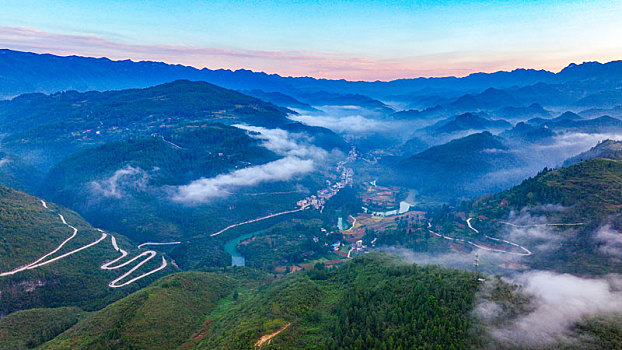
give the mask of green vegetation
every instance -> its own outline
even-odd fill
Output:
[[[37,169],[23,161],[21,158],[14,155],[9,155],[0,150],[0,184],[16,189],[29,192],[33,192],[37,189],[42,178],[42,174]],[[24,175],[28,173],[28,177]]]
[[[511,212],[517,213],[522,210],[531,215],[544,218],[550,223],[583,223],[582,225],[571,227],[549,227],[548,231],[559,241],[555,248],[539,252],[528,260],[530,267],[580,274],[594,274],[599,275],[619,271],[622,265],[619,259],[603,253],[600,249],[604,243],[594,239],[594,233],[605,224],[610,224],[612,229],[620,230],[622,226],[622,216],[620,211],[622,194],[622,161],[609,159],[592,159],[555,170],[544,169],[536,176],[525,181],[509,190],[493,195],[483,196],[469,203],[464,203],[459,210],[469,213],[473,216],[483,215],[487,220],[478,222],[481,231],[497,235],[503,232],[503,225],[495,225],[495,220],[506,220]],[[451,216],[447,216],[449,220],[440,221],[451,227]],[[452,232],[450,227],[446,232]],[[562,205],[557,207],[549,205]]]
[[[171,349],[176,347],[192,335],[194,328],[205,320],[205,316],[212,310],[218,301],[230,292],[235,283],[230,275],[196,272],[188,272],[165,277],[154,284],[108,306],[84,319],[66,332],[44,345],[41,349],[105,349],[109,348],[138,349]]]
[[[200,178],[209,178],[251,166],[263,164],[279,158],[246,132],[230,125],[240,123],[271,128],[278,127],[298,135],[300,141],[330,150],[334,148],[345,150],[349,147],[339,136],[324,128],[308,126],[290,121],[284,113],[289,111],[240,93],[203,82],[181,80],[143,89],[81,93],[74,91],[51,94],[26,94],[0,104],[0,128],[3,132],[0,174],[0,183],[14,185],[73,209],[94,225],[110,231],[118,232],[138,242],[183,240],[195,242],[230,225],[269,214],[293,209],[296,201],[324,186],[324,176],[315,173],[292,182],[263,183],[235,196],[213,199],[209,204],[189,205],[172,201],[176,186],[185,185]],[[167,248],[182,268],[229,265],[229,259],[222,246],[223,240],[214,239],[190,246]]]
[[[589,150],[566,160],[564,163],[565,166],[568,165],[586,160],[597,158],[604,158],[611,159],[622,160],[622,141],[606,140],[601,142],[600,142]]]
[[[484,201],[483,205],[502,207],[500,203],[504,200],[508,202],[508,208],[520,209],[527,206],[534,206],[546,204],[560,204],[566,207],[572,207],[572,215],[587,219],[595,215],[601,218],[606,215],[619,213],[620,198],[622,198],[622,161],[607,159],[593,159],[556,170],[545,169],[535,177],[526,180],[522,183],[508,191],[502,192],[492,197],[490,201]]]
[[[211,272],[188,272],[167,276],[152,285],[84,318],[67,331],[43,345],[41,349],[94,349],[121,348],[144,349],[253,349],[261,337],[282,330],[261,347],[267,349],[465,349],[477,344],[479,336],[473,332],[474,326],[470,313],[473,307],[478,283],[472,274],[433,266],[423,267],[401,263],[390,256],[374,254],[357,258],[340,268],[327,270],[320,264],[310,271],[291,274],[279,280],[267,281],[265,275],[252,269],[235,267]]]
[[[376,245],[399,246],[426,253],[448,253],[452,250],[469,253],[474,247],[438,238],[428,232],[427,220],[432,224],[432,230],[451,237],[467,239],[489,247],[520,252],[513,247],[488,240],[484,235],[507,239],[509,232],[522,228],[509,226],[499,222],[523,218],[515,224],[524,225],[547,223],[564,224],[580,224],[575,226],[540,226],[531,228],[541,233],[535,237],[519,232],[520,239],[509,239],[530,249],[534,254],[520,259],[520,264],[512,268],[522,269],[533,268],[578,274],[600,275],[617,272],[622,266],[622,262],[615,256],[604,253],[602,249],[606,242],[595,239],[595,233],[605,225],[619,232],[622,228],[622,217],[620,210],[622,203],[622,161],[610,159],[592,159],[554,170],[545,169],[537,175],[506,191],[493,195],[485,195],[471,201],[464,202],[456,208],[444,206],[428,213],[428,220],[404,219],[398,221],[396,227],[379,232],[369,230],[363,238],[365,245],[377,238]],[[506,263],[493,257],[485,257],[489,259],[481,268],[488,273],[500,273],[499,266]],[[468,228],[466,222],[467,217],[474,218],[472,222],[479,233]]]
[[[396,169],[402,174],[398,178],[404,184],[416,189],[423,194],[434,194],[438,197],[448,199],[459,193],[467,195],[488,190],[479,178],[496,169],[504,169],[515,166],[518,160],[515,154],[509,151],[502,138],[493,135],[489,132],[482,132],[448,142],[448,143],[430,148],[413,156],[398,162]],[[394,174],[383,180],[383,183],[395,182]]]
[[[118,256],[107,239],[94,246],[47,265],[6,276],[0,276],[0,289],[2,293],[0,300],[0,315],[5,315],[14,311],[36,307],[78,306],[86,310],[98,309],[136,289],[148,284],[158,277],[157,274],[126,288],[111,290],[107,287],[109,282],[121,273],[120,271],[106,271],[99,268],[101,264]],[[68,242],[56,256],[90,243],[101,237],[101,232],[95,230],[77,214],[52,203],[48,203],[49,209],[44,208],[38,198],[0,186],[0,257],[0,272],[5,272],[34,261],[54,249],[72,234],[72,230],[63,224],[57,214],[62,214],[67,222],[79,230],[75,238]],[[137,252],[131,243],[121,235],[115,234],[119,245],[131,254]],[[149,262],[144,269],[154,268],[157,262]]]
[[[75,307],[63,307],[59,308],[46,308],[25,310],[16,312],[0,320],[0,349],[10,349],[17,350],[34,348],[55,337],[75,324],[87,314],[79,308]]]
[[[320,265],[307,273],[297,273],[248,293],[240,292],[238,301],[210,315],[211,322],[206,337],[197,347],[203,349],[252,349],[257,341],[263,336],[292,323],[269,343],[265,349],[358,349],[362,348],[375,349],[464,349],[473,344],[470,337],[471,321],[469,313],[472,307],[477,284],[472,274],[435,267],[422,267],[400,263],[387,255],[374,255],[360,257],[338,269],[326,270]]]
[[[622,317],[618,316],[610,316],[612,317],[596,318],[589,319],[576,326],[574,330],[580,334],[587,346],[566,346],[570,350],[579,349],[588,347],[594,349],[618,349],[622,348]]]
[[[273,126],[288,123],[284,113],[275,106],[243,94],[207,83],[181,80],[143,89],[131,89],[116,91],[79,93],[74,91],[58,93],[52,95],[32,94],[23,95],[0,105],[0,126],[5,133],[10,133],[3,141],[3,146],[14,153],[33,154],[34,149],[40,153],[35,160],[39,165],[50,165],[77,150],[112,141],[139,135],[147,136],[153,133],[159,133],[175,126],[218,121],[229,123],[243,122],[254,125]]]
[[[185,184],[201,176],[210,177],[242,165],[261,163],[276,159],[276,155],[259,146],[257,141],[252,139],[243,131],[237,128],[220,124],[210,124],[198,127],[187,127],[169,131],[161,136],[154,136],[146,138],[134,138],[110,143],[73,154],[56,165],[49,173],[46,180],[46,187],[52,190],[62,190],[73,182],[83,183],[111,175],[115,171],[127,165],[147,170],[158,169],[154,174],[152,182],[157,185],[178,185]]]
[[[237,250],[246,258],[246,266],[258,268],[273,272],[275,267],[297,264],[329,255],[332,250],[331,244],[341,239],[341,234],[333,234],[327,235],[319,230],[323,225],[319,219],[313,220],[293,220],[284,222],[274,226],[265,232],[237,245]]]
[[[188,226],[194,233],[198,229],[189,223],[196,209],[170,202],[170,194],[166,190],[167,186],[183,185],[201,177],[210,177],[246,166],[259,164],[276,159],[276,155],[262,148],[242,130],[224,125],[207,125],[202,127],[182,129],[163,136],[119,141],[79,152],[65,159],[53,167],[46,178],[45,185],[42,189],[46,196],[58,202],[76,209],[92,223],[124,234],[139,241],[178,238],[187,234]],[[93,182],[105,184],[118,170],[126,174],[115,181],[116,192],[112,193],[108,187],[104,187],[104,191],[96,191]],[[215,230],[228,221],[212,220],[212,224],[201,228]],[[207,215],[218,218],[218,211],[224,209],[221,205],[217,208],[207,208]]]

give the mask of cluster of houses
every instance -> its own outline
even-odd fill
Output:
[[[323,208],[327,200],[335,195],[343,188],[347,186],[352,186],[353,182],[353,170],[345,166],[347,162],[354,160],[356,157],[356,152],[352,150],[345,161],[338,162],[337,170],[340,174],[340,179],[334,183],[327,180],[328,187],[324,189],[318,190],[316,195],[312,195],[297,202],[297,205],[302,208],[311,207],[317,210]]]
[[[365,244],[364,246],[362,240],[357,240],[356,242],[352,244],[347,257],[349,258],[368,252],[368,248]]]

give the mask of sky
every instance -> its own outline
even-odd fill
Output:
[[[425,76],[463,76],[471,73],[528,68],[558,71],[569,64],[590,61],[605,62],[622,59],[622,0],[568,1],[541,0],[519,1],[483,0],[461,1],[356,1],[292,0],[288,1],[154,0],[65,1],[61,0],[2,0],[0,6],[0,47],[31,52],[157,61],[218,69],[247,69],[289,76],[310,76],[318,78],[358,80],[387,80]]]

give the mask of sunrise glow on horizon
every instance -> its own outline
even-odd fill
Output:
[[[0,14],[0,48],[43,53],[157,61],[218,69],[246,69],[289,76],[309,76],[320,78],[358,80],[388,80],[425,76],[464,76],[471,73],[528,68],[558,71],[572,62],[597,61],[604,62],[622,59],[622,27],[618,24],[622,15],[622,2],[598,1],[370,1],[295,1],[192,1],[169,4],[163,1],[110,1],[103,4],[93,1],[63,1],[7,0]]]

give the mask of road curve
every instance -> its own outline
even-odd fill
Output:
[[[254,219],[239,223],[228,226],[225,228],[215,233],[209,235],[212,237],[217,236],[232,228],[243,225],[255,222],[282,215],[290,213],[292,213],[304,210],[307,207],[303,207],[298,209],[277,213]]]
[[[507,240],[496,238],[486,235],[484,235],[485,238],[499,242],[502,242],[516,247],[524,251],[524,253],[511,252],[500,250],[492,250],[494,251],[498,251],[507,253],[517,255],[525,256],[532,255],[532,252],[526,248],[516,243]],[[471,221],[474,218],[468,218],[466,221],[469,228],[475,232],[480,233],[479,231],[472,226]],[[472,245],[476,246],[482,249],[487,249],[474,244]],[[488,248],[491,249],[493,248]]]
[[[126,286],[163,269],[168,265],[166,260],[162,255],[162,264],[158,267],[120,284],[119,282],[125,279],[138,269],[157,255],[157,252],[152,250],[148,250],[123,263],[113,266],[116,263],[126,257],[129,253],[117,246],[116,238],[111,234],[111,242],[114,249],[122,254],[121,256],[100,266],[101,269],[106,270],[114,270],[122,268],[145,256],[144,259],[119,277],[110,282],[108,286],[112,288],[117,288]],[[167,245],[178,244],[182,242],[168,242],[162,243],[150,242],[146,242],[138,246],[138,248],[142,248],[147,245]]]
[[[515,243],[504,240],[498,239],[485,235],[486,238],[497,241],[501,241],[512,245],[522,249],[524,253],[513,252],[500,249],[491,248],[477,244],[471,241],[458,238],[451,237],[440,234],[431,230],[431,223],[428,222],[428,231],[432,234],[437,236],[451,241],[455,241],[471,245],[477,248],[488,251],[516,255],[523,256],[527,256],[533,254],[528,249],[519,245]],[[467,223],[472,230],[479,233],[479,231],[472,227],[469,219]]]
[[[100,230],[99,231],[103,234],[100,238],[93,242],[73,250],[51,259],[47,260],[49,257],[55,254],[60,250],[77,235],[78,231],[74,226],[68,224],[62,214],[57,214],[63,224],[70,228],[73,231],[70,237],[66,239],[62,242],[54,249],[33,262],[19,267],[7,272],[0,273],[0,276],[8,276],[22,271],[34,269],[51,263],[67,257],[71,255],[95,245],[99,243],[107,237],[107,234]],[[47,203],[41,199],[41,203],[44,208],[48,208]]]
[[[523,225],[519,225],[504,221],[497,221],[503,224],[515,227],[530,227],[549,226],[577,226],[584,225],[584,223],[582,222],[577,223],[557,224],[539,224]]]
[[[140,249],[147,245],[174,245],[182,243],[178,241],[174,241],[176,242],[163,242],[159,243],[155,242],[146,242],[139,245],[138,246],[139,250]]]
[[[348,229],[343,232],[349,232],[354,229],[355,225],[357,221],[355,217],[349,216],[353,218],[353,222],[351,227]]]
[[[142,253],[124,263],[114,266],[112,265],[129,255],[126,251],[118,247],[115,236],[110,235],[112,245],[115,251],[120,252],[121,256],[100,266],[101,269],[108,270],[113,270],[121,268],[128,265],[142,257],[146,258],[122,275],[109,283],[109,287],[116,288],[126,286],[163,269],[168,265],[165,258],[162,256],[162,264],[158,267],[129,280],[119,284],[120,281],[126,278],[158,254],[154,250],[149,250]],[[51,258],[50,257],[60,251],[65,245],[76,237],[78,233],[77,228],[68,224],[62,214],[57,214],[63,224],[73,230],[72,234],[54,249],[33,262],[19,267],[7,272],[0,273],[0,276],[6,276],[13,275],[19,272],[33,269],[44,266],[96,245],[108,237],[107,233],[100,229],[95,229],[101,233],[101,236],[96,240],[79,248],[70,251],[61,255]],[[165,245],[178,244],[181,242],[169,242],[163,243],[147,242],[137,246],[140,248],[147,245]],[[41,199],[41,204],[44,208],[49,209],[46,202]]]

